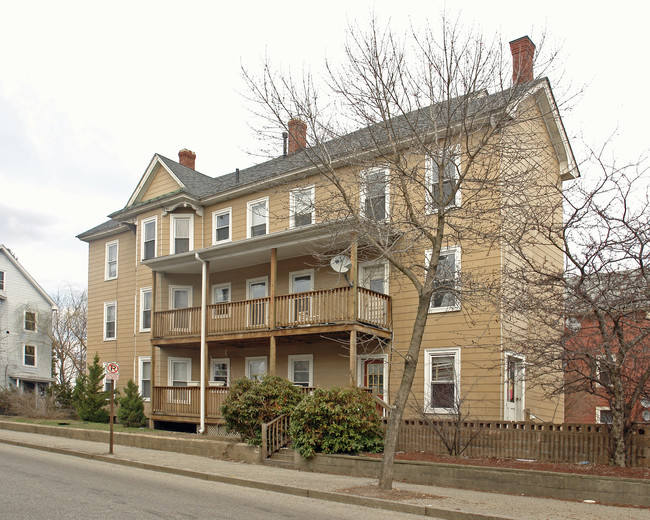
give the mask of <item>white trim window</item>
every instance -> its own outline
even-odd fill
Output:
[[[194,249],[193,242],[193,214],[182,214],[176,215],[172,214],[171,217],[170,229],[171,233],[170,240],[170,245],[171,249],[170,254],[176,254],[188,252]]]
[[[260,379],[267,374],[267,356],[258,356],[256,357],[245,357],[245,376],[250,379]]]
[[[119,242],[120,241],[116,240],[111,242],[106,243],[105,256],[105,281],[117,279],[118,275],[118,250]]]
[[[460,396],[460,348],[451,349],[425,349],[424,354],[425,361],[424,366],[425,374],[424,403],[425,413],[444,414],[452,414],[457,413]]]
[[[168,359],[168,381],[170,386],[177,387],[186,387],[191,379],[192,369],[191,371],[192,358],[170,357]]]
[[[436,270],[434,286],[434,293],[430,301],[429,313],[453,311],[460,311],[459,283],[461,263],[461,256],[460,247],[456,246],[441,249]],[[427,250],[425,256],[425,265],[429,266],[431,261],[432,250]]]
[[[37,332],[37,311],[25,310],[24,313],[23,326],[23,330],[29,332]]]
[[[146,288],[140,288],[140,332],[151,331],[152,315],[152,290],[150,286]]]
[[[430,213],[451,207],[458,207],[461,203],[461,194],[458,186],[458,182],[461,169],[460,148],[458,145],[453,147],[449,147],[426,159],[425,168],[425,178],[427,189],[427,206]],[[439,171],[443,171],[443,175],[441,180]]]
[[[230,316],[230,305],[225,305],[231,301],[231,282],[212,285],[212,304],[216,306],[213,311],[213,318],[225,318]]]
[[[302,355],[288,355],[288,379],[296,386],[309,387],[313,387],[313,354],[306,354]]]
[[[110,399],[111,384],[111,380],[106,378],[106,371],[108,363],[109,362],[104,362],[102,363],[103,369],[103,376],[102,381],[103,391],[109,393],[106,397],[107,400]]]
[[[36,368],[37,364],[37,353],[36,346],[32,345],[25,344],[23,347],[23,366],[31,367]]]
[[[141,259],[146,260],[157,257],[157,216],[155,216],[141,220]]]
[[[232,208],[229,208],[213,212],[213,239],[212,244],[215,245],[221,243],[230,242],[232,239],[231,235],[232,219]]]
[[[117,302],[104,302],[104,318],[103,337],[104,341],[112,340],[116,340],[116,326]]]
[[[362,215],[370,220],[379,221],[385,220],[388,216],[389,200],[389,173],[387,168],[374,168],[361,172],[360,199],[360,210]]]
[[[611,409],[608,407],[596,407],[596,423],[603,424],[611,424],[613,421],[613,417]]]
[[[310,225],[315,222],[315,186],[308,186],[291,190],[290,195],[290,228],[295,228]]]
[[[138,358],[139,392],[144,401],[149,401],[151,397],[151,356],[142,356]]]
[[[192,286],[181,286],[171,285],[169,288],[169,295],[170,309],[175,310],[187,308],[192,306],[193,296],[193,290]],[[173,326],[174,330],[189,330],[190,324],[190,316],[189,311],[185,313],[174,313],[173,318]]]
[[[5,291],[5,271],[1,271],[0,269],[0,291]]]
[[[247,238],[265,235],[269,233],[269,198],[266,197],[247,202]]]
[[[373,261],[361,263],[359,266],[360,270],[359,283],[361,287],[383,294],[389,294],[389,265],[387,261],[383,260],[381,261]]]
[[[230,359],[226,358],[213,358],[211,362],[210,381],[214,383],[214,386],[230,387]]]

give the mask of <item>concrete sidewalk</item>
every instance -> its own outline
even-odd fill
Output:
[[[354,495],[354,488],[371,486],[377,482],[373,479],[304,472],[262,465],[240,463],[163,451],[115,445],[113,455],[108,454],[108,444],[0,429],[0,442],[114,463],[208,480],[314,498],[452,520],[524,519],[537,520],[591,519],[598,520],[650,520],[650,509],[609,506],[588,503],[496,494],[414,484],[396,483],[394,487],[398,492],[407,492],[404,497],[388,495],[388,500]],[[425,498],[413,496],[415,494],[429,495]]]

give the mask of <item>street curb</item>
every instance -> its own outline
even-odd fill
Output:
[[[396,512],[405,513],[448,520],[512,520],[506,517],[492,516],[411,504],[407,504],[385,500],[325,491],[314,490],[292,486],[262,482],[235,477],[231,477],[146,463],[127,459],[118,458],[114,455],[102,455],[62,448],[0,438],[0,443],[65,455],[91,460],[95,460],[108,463],[209,481],[297,496]]]

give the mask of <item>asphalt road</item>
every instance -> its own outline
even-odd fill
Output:
[[[417,516],[347,505],[211,482],[56,454],[0,444],[0,517],[16,519],[49,519],[84,520],[116,518],[123,519],[240,519],[253,520],[298,519],[321,520],[334,518],[362,520],[399,519],[412,520]]]

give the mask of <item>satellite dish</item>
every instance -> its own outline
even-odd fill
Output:
[[[330,265],[335,272],[341,273],[345,273],[350,270],[351,266],[351,259],[344,255],[337,255],[330,260]]]

